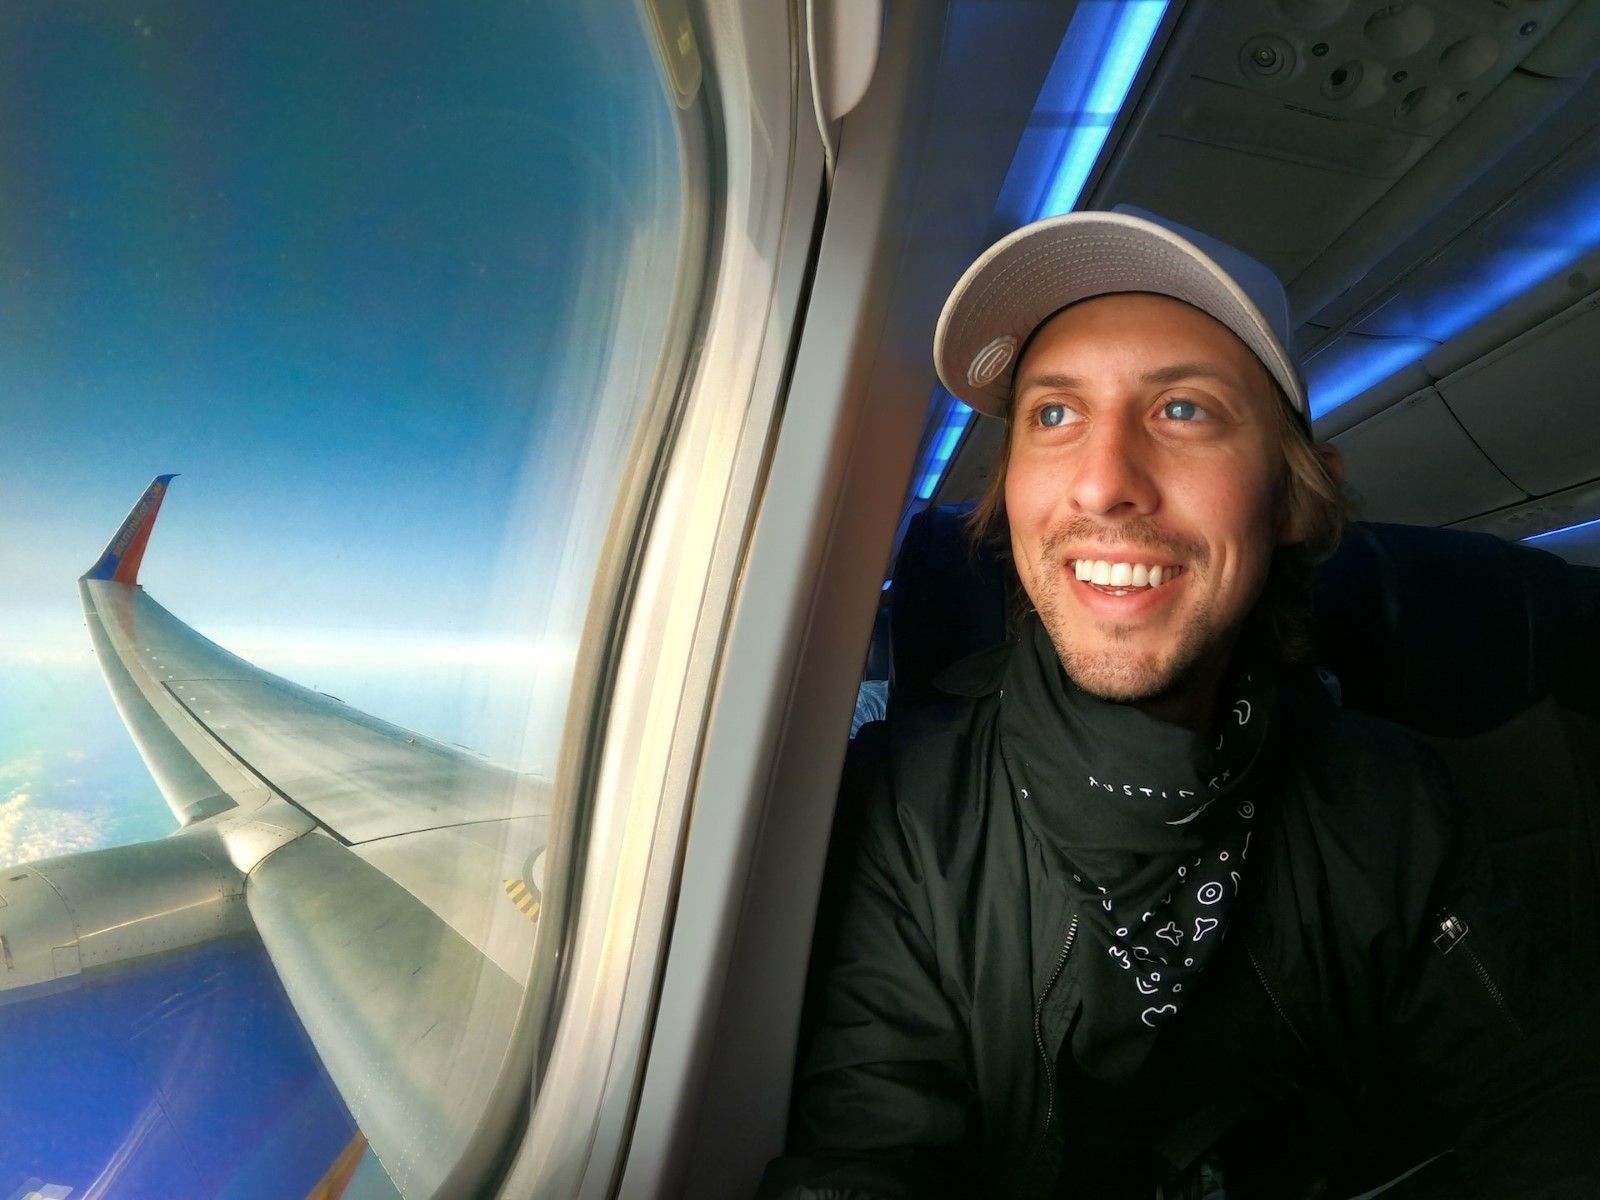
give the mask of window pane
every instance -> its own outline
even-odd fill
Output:
[[[504,1061],[539,918],[551,785],[596,565],[643,415],[675,373],[668,337],[694,290],[679,274],[684,218],[678,123],[635,0],[489,0],[477,5],[272,2],[124,4],[86,0],[0,9],[0,383],[5,427],[0,573],[0,1077],[30,1081],[26,1108],[0,1102],[0,1195],[52,1185],[82,1191],[110,1170],[114,1194],[294,1196],[354,1170],[353,1195],[430,1194],[478,1127],[499,1078],[526,1078],[527,1065]],[[176,471],[134,587],[113,572],[73,587],[152,477]]]

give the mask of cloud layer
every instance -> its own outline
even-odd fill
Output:
[[[88,813],[53,808],[37,803],[30,781],[24,780],[11,788],[0,802],[0,866],[8,866],[101,847],[107,842],[103,824]],[[15,764],[4,764],[0,769],[1,774]]]

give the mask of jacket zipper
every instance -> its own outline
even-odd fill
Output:
[[[1310,1049],[1295,1025],[1289,1018],[1285,1009],[1269,982],[1267,976],[1258,959],[1253,948],[1246,941],[1246,951],[1259,981],[1279,1018],[1290,1032],[1303,1051],[1310,1055]]]
[[[1042,1029],[1042,1011],[1047,998],[1062,973],[1074,943],[1079,925],[1079,917],[1074,913],[1064,937],[1064,941],[1052,972],[1036,1004],[1034,1016],[1034,1030],[1037,1049],[1044,1067],[1047,1086],[1047,1111],[1044,1129],[1049,1130],[1053,1116],[1054,1097],[1053,1092],[1053,1067],[1044,1041]]]
[[[1458,948],[1463,950],[1491,1001],[1505,1018],[1515,1033],[1520,1037],[1525,1036],[1520,1023],[1510,1010],[1504,999],[1504,995],[1492,978],[1483,962],[1465,941],[1469,928],[1466,923],[1452,914],[1441,911],[1438,917],[1440,933],[1434,937],[1435,946],[1445,955]]]

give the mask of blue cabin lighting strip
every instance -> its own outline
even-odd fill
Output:
[[[925,453],[923,466],[919,472],[915,496],[920,500],[927,501],[933,497],[973,415],[972,409],[946,392],[942,387],[936,393],[945,407],[938,428]]]
[[[1520,539],[1524,543],[1535,543],[1545,540],[1573,534],[1586,529],[1592,529],[1600,534],[1600,519],[1596,519]]]
[[[1169,0],[1082,0],[1069,25],[1060,51],[1048,77],[1034,116],[1044,109],[1071,114],[1071,119],[1060,126],[1054,149],[1054,167],[1033,214],[1035,219],[1064,214],[1076,206],[1166,13]]]
[[[1026,221],[1064,213],[1075,208],[1167,12],[1170,0],[1080,0],[1035,106],[1002,195],[1000,210]],[[931,501],[974,412],[941,388],[936,390],[935,405],[942,405],[937,431],[927,446],[916,474],[915,498]],[[1020,185],[1034,201],[1007,205],[1007,195]]]
[[[1408,288],[1385,303],[1380,315],[1385,336],[1350,333],[1327,346],[1305,365],[1313,419],[1324,416],[1466,330],[1600,246],[1600,152],[1592,151],[1543,188],[1530,192],[1492,220],[1493,248],[1463,261],[1444,258]]]
[[[1393,337],[1375,338],[1347,335],[1330,345],[1306,366],[1310,410],[1313,421],[1318,419],[1437,349],[1439,342],[1430,339]]]

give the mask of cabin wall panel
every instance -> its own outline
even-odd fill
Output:
[[[1347,485],[1359,519],[1425,525],[1441,525],[1524,501],[1528,496],[1504,477],[1467,436],[1434,389],[1428,388],[1331,439],[1345,456]]]
[[[1600,389],[1595,369],[1600,352],[1600,293],[1596,293],[1501,348],[1439,382],[1438,391],[1467,432],[1507,477],[1532,495],[1545,495],[1600,477]]]

